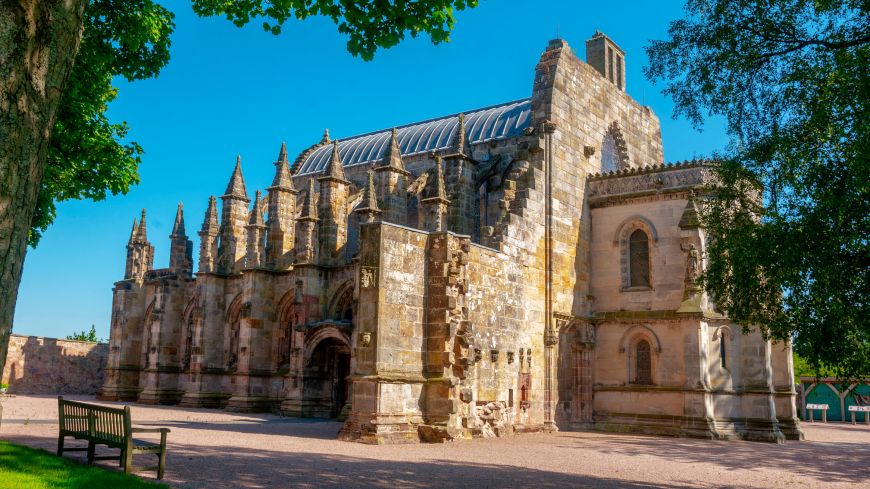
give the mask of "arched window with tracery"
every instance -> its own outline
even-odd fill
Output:
[[[652,364],[651,347],[649,342],[645,340],[641,340],[636,343],[635,348],[634,362],[635,364],[635,376],[634,383],[646,385],[652,384]]]
[[[627,147],[617,122],[613,122],[608,128],[603,139],[601,149],[601,173],[612,172],[625,169],[629,166],[628,160]]]
[[[630,283],[630,287],[650,287],[649,258],[649,239],[646,233],[642,229],[637,229],[629,236],[629,261]]]

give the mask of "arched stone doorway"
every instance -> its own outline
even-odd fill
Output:
[[[306,349],[303,377],[304,381],[303,394],[305,408],[303,416],[336,418],[341,415],[343,409],[349,400],[349,383],[351,352],[348,340],[337,328],[330,326],[324,326],[321,330],[314,333],[308,343],[312,346]]]
[[[588,429],[593,424],[593,392],[592,388],[595,334],[595,325],[582,321],[571,321],[560,331],[559,352],[559,362],[557,370],[559,391],[558,396],[559,402],[555,411],[556,420],[560,429]]]

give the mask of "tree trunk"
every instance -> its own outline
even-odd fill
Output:
[[[82,36],[83,13],[88,0],[0,0],[0,372],[5,364],[7,351],[29,232],[46,163],[46,155],[56,112]]]

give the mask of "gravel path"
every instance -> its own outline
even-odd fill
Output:
[[[495,488],[512,487],[556,488],[571,487],[659,487],[786,487],[813,488],[868,487],[870,483],[870,430],[867,426],[804,424],[807,442],[789,442],[783,445],[593,433],[526,434],[500,439],[484,439],[435,445],[371,446],[335,440],[340,423],[280,417],[266,414],[241,414],[222,411],[132,405],[134,423],[170,427],[166,482],[177,488],[389,487],[394,488],[455,487]],[[55,451],[57,438],[56,397],[19,396],[5,400],[0,439]],[[71,452],[65,456],[82,459],[83,452]],[[114,462],[100,462],[115,471]],[[90,401],[94,398],[70,397]]]

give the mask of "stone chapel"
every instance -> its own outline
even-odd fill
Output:
[[[339,438],[370,443],[403,443],[505,435],[516,432],[585,429],[772,441],[803,438],[796,412],[790,345],[767,341],[757,332],[745,333],[721,312],[695,280],[705,267],[706,235],[698,220],[698,204],[713,176],[710,161],[664,164],[659,119],[625,92],[625,54],[609,37],[597,32],[587,43],[584,63],[561,38],[550,42],[536,64],[531,97],[339,140],[327,134],[292,160],[282,144],[271,185],[250,195],[238,160],[219,206],[212,196],[200,230],[196,265],[180,205],[171,235],[169,268],[154,269],[144,210],[128,239],[125,277],[114,285],[109,360],[100,399],[343,419]]]

